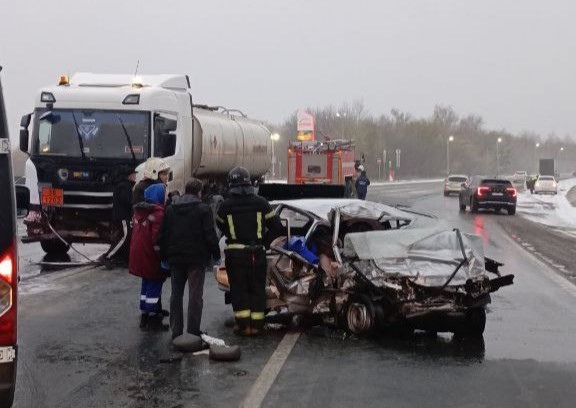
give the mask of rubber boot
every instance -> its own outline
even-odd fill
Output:
[[[234,333],[237,335],[242,336],[250,336],[252,332],[251,329],[250,322],[250,318],[235,318],[236,324],[234,329]]]
[[[163,323],[163,318],[162,314],[155,314],[153,315],[149,315],[148,320],[148,326],[147,326],[149,331],[158,332],[166,331],[169,330],[169,325]]]
[[[263,319],[260,319],[256,320],[251,320],[251,335],[254,336],[258,336],[262,334],[264,330],[264,326],[265,320]]]

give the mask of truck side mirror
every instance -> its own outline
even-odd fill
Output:
[[[16,197],[17,211],[18,215],[27,215],[29,210],[30,202],[30,193],[29,189],[25,186],[21,185],[16,185],[15,188],[16,193]]]
[[[27,153],[29,146],[29,133],[28,128],[31,121],[32,113],[22,116],[20,124],[21,129],[20,130],[20,141],[19,145],[21,151]]]
[[[29,133],[28,129],[20,129],[20,134],[19,147],[22,152],[27,153],[28,153],[29,143]]]
[[[31,119],[32,113],[24,115],[23,115],[21,119],[20,126],[25,129],[28,129]]]

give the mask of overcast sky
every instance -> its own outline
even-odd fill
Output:
[[[253,117],[279,123],[299,107],[336,105],[361,99],[370,113],[380,115],[396,108],[417,116],[429,116],[435,104],[451,105],[459,114],[475,113],[483,117],[487,127],[515,132],[531,130],[544,134],[576,135],[576,1],[572,0],[236,0],[196,1],[192,0],[0,0],[0,59],[12,133],[17,131],[20,116],[31,110],[36,89],[55,82],[60,74],[79,72],[133,73],[138,59],[141,73],[186,73],[190,75],[196,102],[222,105],[243,110]]]

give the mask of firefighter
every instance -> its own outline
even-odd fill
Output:
[[[144,164],[144,178],[134,187],[132,198],[132,204],[135,205],[141,202],[145,201],[144,196],[144,191],[153,184],[162,183],[166,185],[168,181],[170,171],[170,167],[166,161],[160,158],[154,157],[150,157]]]
[[[282,227],[280,220],[266,199],[255,194],[248,170],[242,167],[236,167],[228,173],[229,197],[221,204],[216,217],[217,224],[227,239],[227,246],[224,252],[226,269],[229,277],[231,298],[236,324],[235,332],[240,335],[247,336],[258,335],[263,331],[266,303],[266,294],[265,290],[267,269],[265,242],[271,242],[271,235],[280,234]]]

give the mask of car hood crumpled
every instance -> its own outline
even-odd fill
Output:
[[[374,277],[394,276],[402,276],[410,278],[416,283],[425,286],[443,286],[463,260],[465,254],[468,262],[463,264],[453,278],[449,281],[448,286],[464,285],[468,279],[480,276],[485,274],[484,263],[484,251],[482,239],[479,235],[461,233],[457,230],[447,229],[441,225],[435,227],[385,231],[376,231],[347,234],[344,240],[344,246],[342,254],[347,258],[357,258],[361,260],[371,260],[370,264],[362,263],[371,266],[366,272]]]

